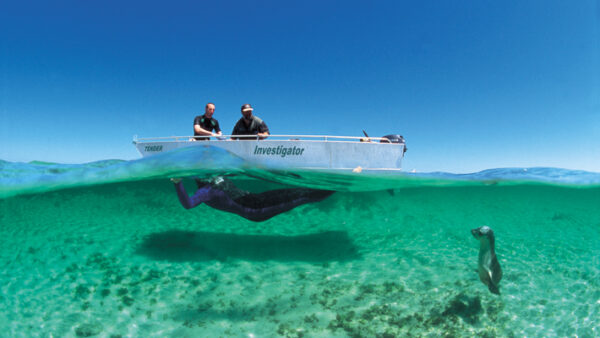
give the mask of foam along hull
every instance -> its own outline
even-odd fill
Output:
[[[183,147],[206,146],[212,146],[224,149],[244,159],[247,163],[258,167],[283,169],[288,168],[328,170],[352,170],[358,167],[362,170],[385,171],[396,171],[400,170],[405,147],[405,143],[381,143],[374,137],[371,142],[361,142],[359,138],[350,137],[346,138],[342,137],[311,136],[307,139],[278,137],[274,135],[264,140],[222,140],[190,141],[188,137],[179,137],[148,139],[134,139],[134,144],[142,156],[150,156]]]

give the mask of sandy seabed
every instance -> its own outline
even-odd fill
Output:
[[[527,186],[507,187],[410,188],[392,193],[336,193],[325,201],[300,207],[259,224],[203,206],[187,211],[180,207],[169,184],[148,182],[121,186],[111,185],[0,199],[0,234],[3,241],[0,251],[0,302],[7,307],[0,314],[0,329],[9,336],[98,337],[154,336],[191,337],[350,337],[445,336],[600,336],[600,219],[598,190]],[[478,243],[468,230],[487,223],[496,233],[497,252],[504,274],[500,284],[501,296],[492,295],[479,280],[476,269]]]

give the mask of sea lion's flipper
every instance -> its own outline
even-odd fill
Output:
[[[492,271],[488,270],[487,269],[488,278],[489,278],[485,284],[487,284],[489,291],[493,293],[494,294],[500,295],[500,291],[499,290],[498,285],[494,280]]]
[[[491,262],[491,279],[492,283],[498,285],[502,277],[502,270],[498,261],[495,255]]]
[[[500,292],[498,286],[492,283],[489,283],[488,286],[489,291],[493,293],[493,294],[500,295]]]

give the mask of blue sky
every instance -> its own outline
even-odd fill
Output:
[[[403,166],[405,170],[467,172],[499,167],[544,166],[600,171],[600,9],[597,1],[371,1],[172,1],[168,2],[74,1],[10,1],[0,3],[0,160],[17,161],[39,160],[68,163],[79,163],[105,159],[134,159],[139,157],[131,143],[134,133],[141,137],[191,135],[193,119],[209,101],[216,103],[216,115],[225,133],[230,133],[244,103],[251,103],[274,134],[327,134],[361,136],[363,128],[373,137],[397,132],[405,137],[409,147]]]

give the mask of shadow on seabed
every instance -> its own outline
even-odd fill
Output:
[[[166,260],[175,262],[216,260],[223,261],[230,258],[252,261],[301,261],[319,263],[334,261],[346,261],[360,258],[357,248],[345,231],[331,231],[299,236],[243,235],[224,233],[202,232],[173,230],[149,235],[143,240],[136,253],[157,260]]]

